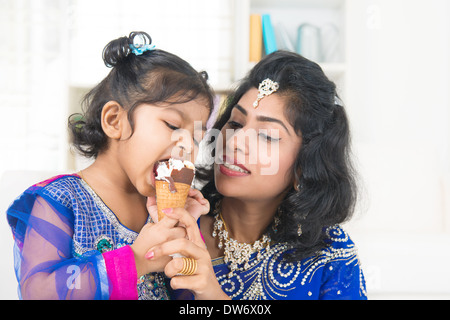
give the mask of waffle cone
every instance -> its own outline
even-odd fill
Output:
[[[175,182],[175,186],[178,192],[172,193],[169,189],[169,183],[165,181],[157,180],[155,181],[156,187],[156,195],[158,215],[158,221],[164,218],[164,214],[161,210],[168,208],[184,208],[189,191],[191,186],[187,184]]]

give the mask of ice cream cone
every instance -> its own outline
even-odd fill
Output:
[[[158,222],[164,217],[163,209],[172,208],[184,208],[186,201],[191,185],[189,184],[174,182],[177,191],[172,193],[169,189],[169,182],[162,180],[155,180],[156,188],[156,193],[158,216]]]

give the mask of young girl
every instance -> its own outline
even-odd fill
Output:
[[[161,242],[186,236],[190,231],[176,225],[179,221],[169,217],[156,224],[149,223],[146,199],[155,195],[154,171],[157,161],[168,159],[174,154],[193,161],[199,141],[188,141],[186,135],[172,135],[176,129],[183,129],[194,137],[194,121],[201,121],[204,127],[213,107],[213,94],[207,83],[206,73],[197,73],[187,62],[172,54],[154,48],[149,35],[143,32],[132,32],[130,36],[111,41],[104,49],[103,58],[106,65],[113,68],[108,76],[88,93],[84,101],[87,107],[83,116],[71,117],[69,123],[75,147],[86,156],[96,158],[92,165],[76,174],[59,176],[30,187],[8,208],[7,217],[15,239],[15,267],[19,285],[19,297],[25,299],[169,299],[164,275],[160,272],[171,257],[148,261],[147,249]],[[187,204],[190,214],[198,216],[209,211],[209,205],[198,190],[191,190]],[[190,215],[185,210],[181,214]]]
[[[218,133],[210,145],[215,147],[216,163],[204,173],[205,186],[202,191],[211,203],[211,214],[200,218],[200,228],[206,244],[178,239],[151,248],[155,258],[179,251],[197,262],[196,272],[188,277],[176,277],[171,280],[172,287],[190,289],[196,298],[239,299],[366,299],[365,283],[355,247],[348,235],[339,225],[349,219],[353,211],[356,191],[353,172],[349,158],[350,135],[346,113],[337,96],[335,84],[328,80],[318,65],[296,54],[280,51],[267,56],[253,68],[227,102],[226,107],[214,126]],[[170,278],[179,271],[181,263],[175,259],[166,265],[165,272]]]

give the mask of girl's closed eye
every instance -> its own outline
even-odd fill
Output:
[[[166,121],[164,121],[165,125],[170,129],[174,131],[177,130],[181,129],[180,128]]]

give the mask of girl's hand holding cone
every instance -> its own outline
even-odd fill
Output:
[[[149,272],[159,272],[163,271],[166,264],[172,260],[172,257],[168,256],[157,259],[152,259],[152,252],[148,250],[154,246],[165,242],[180,238],[185,238],[189,236],[185,225],[186,217],[182,220],[177,220],[167,217],[156,223],[148,223],[142,229],[133,245],[131,246],[135,255],[136,266],[139,276],[143,275]],[[180,208],[176,210],[182,210],[194,223],[197,228],[196,221],[200,216],[208,213],[210,208],[209,202],[204,198],[201,192],[195,189],[190,189],[186,201],[185,209]],[[156,203],[156,199],[154,196],[147,199],[147,209],[153,221],[158,221],[158,211]],[[170,211],[173,208],[166,208]]]
[[[166,216],[161,222],[167,219],[179,221],[179,225],[184,225],[186,229],[187,237],[174,239],[157,245],[149,250],[149,260],[157,260],[177,253],[181,253],[185,257],[181,258],[175,258],[168,262],[164,269],[165,274],[171,279],[170,284],[173,289],[188,289],[193,293],[196,299],[230,299],[222,289],[216,278],[211,262],[211,257],[202,238],[196,219],[187,211],[184,208],[164,209]],[[190,260],[190,266],[189,270],[193,272],[186,275],[182,273],[186,266],[184,259]]]
[[[207,214],[210,210],[210,206],[209,201],[205,199],[200,191],[196,189],[190,188],[184,208],[188,211],[195,220],[198,220],[199,216]],[[158,222],[158,212],[156,200],[155,196],[147,198],[147,208],[150,215],[153,221]]]

